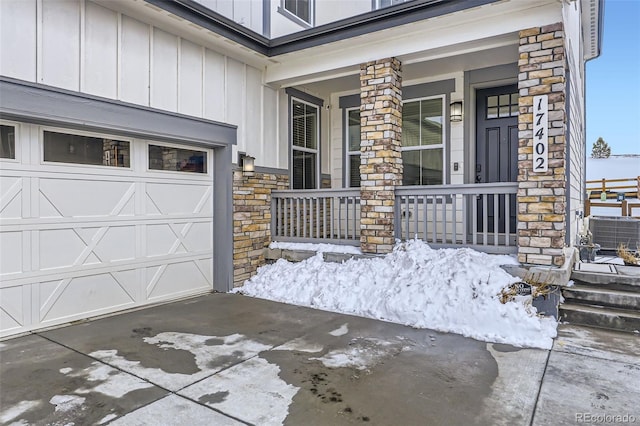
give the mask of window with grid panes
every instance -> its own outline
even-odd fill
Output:
[[[318,165],[319,113],[319,107],[296,99],[292,98],[291,132],[292,136],[292,158],[293,162],[292,179],[292,185],[293,189],[314,189],[318,187]]]
[[[402,113],[402,154],[404,171],[403,176],[403,185],[436,185],[444,183],[444,97],[426,99],[404,102]]]

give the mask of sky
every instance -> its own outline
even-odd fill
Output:
[[[603,40],[600,56],[586,63],[586,105],[587,155],[591,154],[591,146],[601,136],[610,146],[612,154],[640,154],[640,0],[605,0]]]

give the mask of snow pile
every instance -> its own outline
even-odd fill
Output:
[[[466,248],[434,250],[422,241],[416,240],[395,246],[393,253],[381,258],[349,260],[341,264],[324,262],[321,253],[300,263],[291,263],[283,259],[259,269],[258,274],[233,291],[248,295],[293,304],[368,317],[421,328],[457,333],[483,341],[509,344],[521,347],[551,348],[557,324],[553,318],[537,317],[535,308],[530,305],[530,297],[518,297],[504,305],[498,300],[501,290],[518,281],[499,267],[503,264],[516,264],[516,260],[508,256],[493,256]]]
[[[354,246],[338,245],[322,243],[318,244],[308,243],[298,243],[276,242],[272,242],[268,248],[275,249],[301,250],[318,252],[320,253],[325,252],[349,254],[362,254],[361,250],[357,247]]]

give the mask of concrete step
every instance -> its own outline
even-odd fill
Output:
[[[632,292],[640,294],[640,268],[636,267],[628,267],[614,266],[618,272],[617,274],[611,273],[607,274],[578,271],[572,271],[571,278],[576,285],[580,285]]]
[[[577,324],[589,326],[631,332],[640,332],[640,313],[636,311],[591,305],[582,305],[570,303],[565,303],[560,306],[560,321],[572,324]]]
[[[563,296],[568,303],[604,306],[630,310],[640,312],[640,292],[634,292],[611,289],[607,286],[601,286],[597,287],[593,286],[575,285],[574,286],[563,288],[562,291]]]

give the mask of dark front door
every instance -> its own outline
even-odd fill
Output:
[[[476,90],[476,150],[475,179],[476,183],[517,182],[518,166],[518,91],[516,84],[495,88]],[[494,219],[497,214],[499,227],[498,232],[505,232],[505,195],[499,195],[498,212],[494,206],[494,196],[488,196],[487,203],[487,232],[494,232]],[[511,195],[509,203],[509,232],[514,234],[516,227],[516,203],[515,196]],[[484,200],[478,199],[478,231],[484,231]]]

